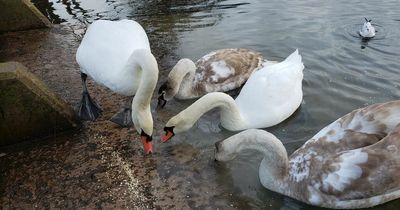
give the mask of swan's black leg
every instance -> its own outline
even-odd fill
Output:
[[[111,117],[110,121],[111,121],[121,126],[122,127],[132,127],[133,125],[133,123],[131,113],[132,112],[131,107],[132,100],[131,99],[129,105],[127,105],[117,113],[113,116]]]
[[[91,98],[89,94],[87,89],[86,82],[87,75],[83,73],[81,73],[81,77],[83,86],[82,98],[78,106],[78,117],[82,120],[89,120],[93,121],[98,118],[102,111],[101,107]]]

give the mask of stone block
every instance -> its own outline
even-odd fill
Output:
[[[53,136],[60,132],[76,127],[78,123],[75,113],[72,108],[48,89],[46,85],[35,76],[27,71],[26,67],[19,63],[15,62],[9,62],[5,63],[0,63],[0,146],[11,144],[26,140],[34,139],[40,137]]]
[[[15,31],[31,29],[39,28],[50,27],[51,25],[50,21],[28,0],[0,0],[0,32]]]

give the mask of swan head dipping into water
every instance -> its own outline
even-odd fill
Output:
[[[140,24],[132,20],[109,21],[105,20],[96,20],[88,28],[76,53],[76,60],[80,67],[83,87],[82,99],[78,107],[78,116],[83,120],[96,120],[102,111],[100,107],[90,96],[86,84],[86,79],[89,75],[94,81],[116,93],[127,96],[135,96],[132,101],[131,108],[125,107],[123,112],[116,114],[110,120],[124,127],[129,127],[133,123],[141,139],[146,154],[152,153],[152,145],[153,123],[150,106],[151,99],[158,80],[158,65],[154,56],[151,51],[149,42],[146,33]]]
[[[176,134],[189,130],[201,116],[213,109],[218,109],[220,116],[219,118],[222,126],[226,129],[232,131],[236,131],[254,128],[264,128],[273,126],[283,121],[289,117],[297,110],[301,103],[303,95],[302,88],[303,71],[304,67],[300,54],[296,50],[282,62],[270,64],[266,63],[264,67],[257,71],[253,72],[241,90],[236,99],[234,99],[226,93],[218,92],[212,92],[205,95],[188,107],[170,119],[166,124],[164,128],[165,134],[160,141],[166,142]]]
[[[212,92],[226,92],[240,87],[245,83],[252,73],[261,69],[266,65],[276,63],[273,61],[269,61],[264,59],[261,53],[255,51],[250,49],[238,48],[227,48],[214,50],[203,56],[195,62],[187,58],[180,59],[169,73],[167,80],[159,89],[159,105],[163,106],[174,97],[180,100],[197,98]]]
[[[209,93],[199,99],[194,103],[190,106],[173,117],[167,122],[164,128],[165,134],[161,139],[161,142],[165,142],[172,138],[175,135],[186,131],[193,127],[193,126],[202,115],[211,110],[215,108],[220,108],[221,122],[224,127],[230,130],[243,130],[247,126],[248,126],[246,122],[241,116],[233,98],[227,94],[219,92],[212,92],[214,93]]]
[[[192,60],[186,58],[182,58],[184,59],[179,60],[168,75],[168,80],[162,85],[160,87],[158,91],[159,96],[158,99],[158,104],[162,107],[177,94],[180,89],[188,89],[188,87],[181,87],[181,85],[185,86],[188,82],[181,82],[185,80],[189,80],[193,79],[188,77],[194,76],[193,75],[196,69],[196,65],[195,64]]]

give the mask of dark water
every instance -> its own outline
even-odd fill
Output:
[[[181,57],[186,57],[196,59],[210,51],[221,48],[238,47],[249,48],[262,52],[269,60],[282,60],[298,47],[305,65],[303,86],[304,100],[299,110],[289,119],[275,127],[266,129],[282,140],[290,154],[324,126],[354,109],[371,104],[399,99],[400,43],[400,2],[396,0],[388,1],[318,1],[314,0],[298,1],[229,0],[225,1],[144,1],[126,0],[122,1],[94,0],[79,1],[75,0],[59,1],[53,0],[46,4],[44,0],[35,0],[53,21],[71,26],[78,36],[82,35],[87,24],[97,19],[134,19],[141,23],[149,34],[152,47],[159,47],[160,64],[162,68],[160,80],[164,81],[170,67]],[[160,159],[157,168],[160,175],[167,180],[177,174],[183,179],[187,178],[192,183],[182,187],[181,192],[186,194],[188,202],[197,202],[196,207],[202,202],[198,197],[206,197],[207,201],[202,205],[230,208],[310,209],[311,207],[263,188],[258,179],[258,166],[263,156],[249,151],[244,153],[234,161],[227,163],[217,163],[213,161],[213,143],[234,134],[220,127],[217,112],[211,112],[205,116],[188,132],[178,136],[170,143],[158,146]],[[174,101],[167,106],[165,110],[155,110],[155,115],[164,123],[169,117],[188,106],[192,101]],[[376,37],[368,41],[363,41],[357,34],[365,17],[371,19],[378,31]],[[373,209],[390,209],[400,206],[400,201],[394,201]],[[190,194],[194,191],[198,191],[196,199]],[[159,130],[164,125],[155,125]]]

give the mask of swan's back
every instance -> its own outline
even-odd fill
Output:
[[[385,103],[375,104],[355,110],[338,119],[322,129],[302,146],[291,155],[290,159],[293,164],[303,164],[302,161],[304,161],[303,156],[307,155],[312,158],[315,157],[325,157],[325,159],[315,158],[320,162],[324,162],[331,159],[331,158],[339,153],[368,146],[376,143],[393,131],[400,122],[400,101],[393,101]]]
[[[384,137],[395,128],[400,121],[400,101],[391,101],[391,102],[375,104],[355,110],[338,119],[322,129],[308,141],[304,144],[302,148],[315,149],[319,146],[323,145],[324,149],[324,153],[330,153],[335,154],[342,151],[359,148],[376,143],[378,141]]]
[[[124,74],[124,67],[127,63],[128,59],[134,50],[139,49],[146,49],[150,50],[149,42],[146,34],[143,28],[137,22],[130,20],[113,21],[99,20],[92,23],[88,28],[77,51],[76,59],[81,68],[81,71],[91,76],[96,81],[118,93],[126,92],[127,86],[134,86],[134,72]]]
[[[242,86],[253,72],[261,69],[264,61],[262,54],[253,50],[238,48],[229,48],[225,49],[220,49],[211,52],[201,58],[195,63],[196,67],[194,81],[182,81],[181,88],[185,87],[189,87],[192,89],[185,95],[189,95],[181,98],[190,98],[202,96],[210,92],[226,92]]]
[[[302,100],[302,83],[304,66],[302,62],[302,59],[297,50],[281,62],[276,64],[268,64],[258,71],[254,72],[250,77],[235,100],[242,116],[250,123],[249,127],[256,128],[269,127],[279,123],[289,117],[299,106]]]

